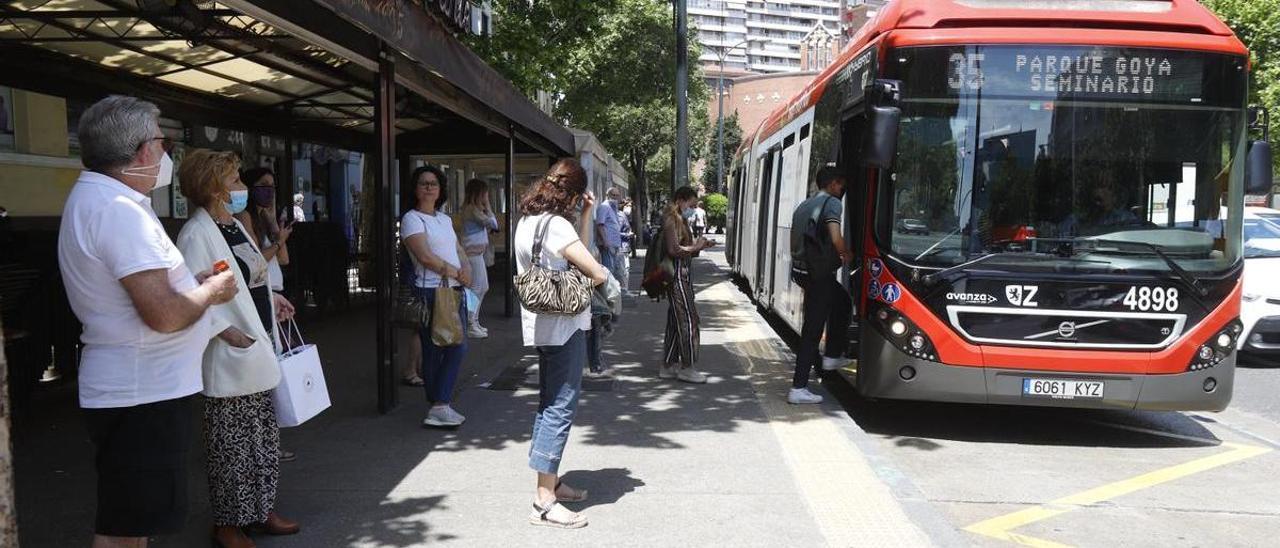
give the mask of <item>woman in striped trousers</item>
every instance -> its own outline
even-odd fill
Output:
[[[659,371],[659,377],[693,383],[706,383],[706,375],[695,369],[700,341],[699,319],[690,273],[691,260],[696,254],[712,245],[705,237],[694,238],[684,217],[684,211],[692,208],[698,200],[696,193],[692,188],[686,186],[677,189],[663,216],[663,244],[674,265],[675,278],[667,291],[669,306],[664,343],[664,362]]]

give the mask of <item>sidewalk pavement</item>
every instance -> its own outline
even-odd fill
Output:
[[[617,379],[608,391],[585,391],[561,469],[567,483],[590,490],[590,501],[569,507],[586,513],[591,525],[579,531],[550,530],[527,525],[535,478],[527,463],[531,422],[537,403],[535,354],[519,342],[519,318],[502,319],[500,292],[491,296],[483,321],[491,338],[472,342],[454,405],[468,420],[457,430],[426,430],[419,424],[427,409],[419,388],[402,387],[400,408],[386,416],[376,415],[371,312],[363,311],[325,321],[303,333],[319,345],[335,406],[310,424],[283,432],[284,447],[298,453],[298,461],[283,464],[278,509],[303,524],[297,536],[255,539],[263,547],[398,547],[428,545],[485,546],[918,546],[931,544],[876,474],[850,435],[861,431],[831,398],[819,406],[792,406],[785,402],[793,361],[790,353],[728,277],[722,254],[711,251],[695,262],[694,278],[703,329],[700,368],[712,377],[706,386],[657,379],[667,305],[640,298],[628,309],[603,348]],[[26,451],[29,482],[18,490],[24,546],[85,545],[92,518],[92,479],[87,441],[78,441],[79,454],[53,454],[54,466],[71,469],[52,474]],[[182,536],[157,539],[156,546],[207,546],[209,512],[200,462],[194,462],[193,513]]]

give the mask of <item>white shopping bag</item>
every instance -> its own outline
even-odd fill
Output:
[[[282,345],[285,349],[278,359],[281,372],[281,381],[274,392],[274,401],[279,427],[292,427],[300,425],[329,407],[331,403],[317,348],[314,344],[304,344],[295,321],[289,319],[292,334],[296,335],[296,339],[292,339],[289,332],[282,333]]]

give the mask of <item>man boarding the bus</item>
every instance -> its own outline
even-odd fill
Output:
[[[803,308],[803,323],[792,386],[787,399],[791,404],[818,404],[824,399],[808,390],[810,373],[818,363],[820,341],[825,328],[827,334],[825,350],[821,363],[824,370],[838,369],[847,363],[844,356],[852,306],[850,296],[838,280],[836,274],[841,265],[849,263],[850,255],[842,235],[841,222],[846,181],[838,168],[829,165],[818,170],[817,181],[820,191],[794,209],[791,229],[792,277],[804,289]]]

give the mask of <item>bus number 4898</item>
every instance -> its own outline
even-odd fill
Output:
[[[1151,287],[1140,287],[1134,286],[1129,289],[1122,302],[1130,311],[1153,312],[1160,312],[1165,311],[1174,312],[1179,308],[1179,290],[1175,288]]]

